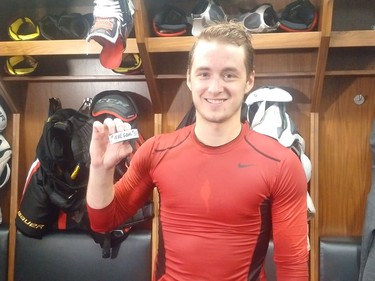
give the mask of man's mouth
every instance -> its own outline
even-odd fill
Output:
[[[224,99],[206,99],[207,102],[213,104],[219,104],[224,102],[226,100]]]

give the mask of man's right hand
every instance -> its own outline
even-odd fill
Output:
[[[116,118],[114,119],[108,118],[102,123],[96,120],[93,125],[93,130],[91,142],[90,146],[91,166],[97,168],[103,168],[107,170],[113,169],[119,162],[130,154],[133,150],[131,145],[129,141],[125,141],[114,143],[110,143],[109,136],[117,132],[122,132],[126,130],[130,130],[131,128],[130,124],[124,122],[120,119]]]

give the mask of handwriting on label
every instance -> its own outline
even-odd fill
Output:
[[[139,134],[137,129],[130,129],[132,130],[127,130],[115,133],[110,135],[109,138],[109,142],[112,144],[123,141],[126,141],[131,139],[135,139],[139,138]]]

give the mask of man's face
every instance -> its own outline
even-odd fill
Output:
[[[197,120],[202,119],[209,122],[218,123],[222,123],[233,120],[237,123],[240,119],[241,107],[244,99],[244,95],[250,91],[253,86],[253,82],[254,74],[247,75],[244,61],[246,56],[243,48],[230,44],[225,44],[214,41],[200,41],[196,47],[190,71],[187,76],[187,84],[191,91],[193,102],[197,111]]]

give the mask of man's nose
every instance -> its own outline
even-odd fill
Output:
[[[221,78],[219,77],[212,77],[212,78],[209,85],[209,91],[215,94],[215,93],[219,93],[223,91],[223,82]]]

